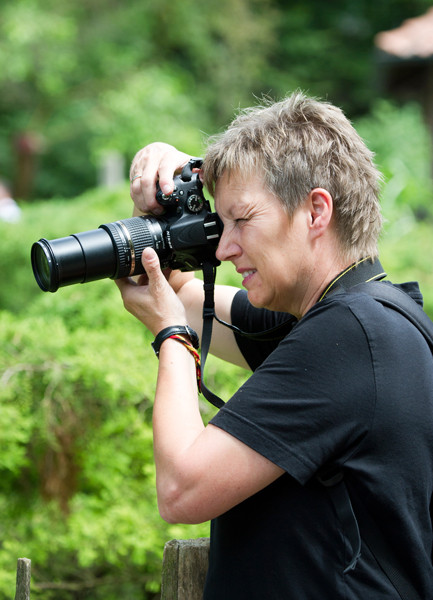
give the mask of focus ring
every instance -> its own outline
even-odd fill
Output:
[[[134,217],[120,221],[124,228],[128,231],[133,248],[135,261],[135,266],[130,275],[138,274],[144,272],[141,261],[143,250],[147,247],[153,248],[157,253],[160,259],[164,255],[165,245],[163,232],[161,224],[156,218],[144,216],[142,217]]]
[[[111,238],[115,250],[116,260],[116,271],[112,279],[117,279],[142,273],[144,272],[141,261],[142,251],[147,247],[152,247],[158,252],[165,249],[165,245],[163,235],[160,223],[154,217],[133,217],[131,218],[99,226],[108,232]]]

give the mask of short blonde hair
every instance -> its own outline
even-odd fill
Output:
[[[378,240],[382,225],[379,197],[382,176],[374,164],[373,155],[341,110],[330,103],[307,97],[301,92],[296,92],[280,102],[265,102],[261,105],[244,110],[234,119],[225,132],[210,139],[203,165],[204,183],[213,195],[216,182],[226,172],[238,171],[247,176],[253,173],[263,174],[264,181],[268,190],[280,199],[291,217],[314,187],[324,187],[333,197],[336,232],[344,258],[354,260],[366,256],[376,256]]]

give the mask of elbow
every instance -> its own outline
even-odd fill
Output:
[[[167,506],[158,501],[158,508],[160,516],[164,521],[170,524],[180,524],[184,522],[176,515],[174,511],[170,509],[171,508]]]
[[[160,515],[163,520],[170,524],[177,524],[182,523],[182,519],[180,517],[178,509],[176,507],[176,503],[173,497],[170,497],[169,495],[158,492],[157,496],[158,506],[158,510]]]
[[[204,522],[209,519],[203,517],[196,502],[194,502],[194,497],[189,494],[177,486],[173,485],[162,489],[158,486],[157,490],[158,508],[161,518],[168,523],[173,524],[196,524]]]

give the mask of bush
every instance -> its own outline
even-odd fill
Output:
[[[382,100],[377,102],[371,114],[357,122],[357,129],[368,145],[376,154],[376,161],[385,178],[386,184],[383,191],[382,200],[383,209],[392,223],[408,215],[421,219],[432,219],[433,211],[432,151],[428,131],[423,120],[421,109],[417,104],[407,104],[399,107],[389,102]]]
[[[25,316],[3,311],[0,318],[2,379],[1,392],[1,502],[4,545],[0,551],[0,563],[2,571],[10,571],[17,556],[31,556],[34,566],[35,596],[46,598],[80,598],[78,591],[94,587],[91,598],[135,597],[146,597],[144,591],[157,591],[163,543],[171,537],[170,527],[159,518],[156,504],[152,446],[151,415],[153,391],[157,364],[147,335],[122,308],[118,291],[110,281],[91,286],[65,289],[56,296],[47,295],[35,300]],[[0,593],[8,594],[2,578],[0,574]],[[200,529],[200,535],[206,535],[205,526]],[[11,589],[10,577],[5,583]]]

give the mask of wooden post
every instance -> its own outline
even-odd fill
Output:
[[[202,600],[204,585],[208,566],[209,544],[209,538],[200,538],[193,540],[172,540],[166,543],[164,549],[162,575],[161,600]]]
[[[15,596],[15,600],[30,600],[30,590],[31,568],[31,560],[24,558],[19,558],[17,562],[16,592]]]

